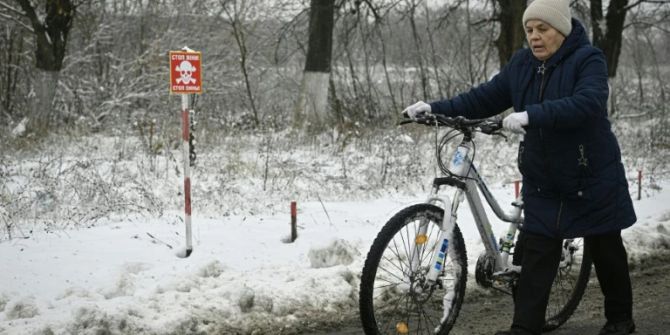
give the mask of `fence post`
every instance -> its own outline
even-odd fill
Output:
[[[293,242],[297,239],[297,206],[296,201],[292,201],[290,206],[291,214],[291,236],[290,241]]]

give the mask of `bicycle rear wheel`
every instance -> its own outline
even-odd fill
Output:
[[[430,285],[426,280],[425,276],[431,265],[431,259],[436,249],[441,247],[442,243],[439,239],[442,220],[445,211],[435,205],[421,204],[409,207],[399,212],[386,223],[374,241],[367,256],[361,278],[359,302],[361,321],[366,334],[447,334],[453,326],[463,303],[467,277],[467,261],[465,245],[458,226],[455,227],[441,274],[435,285]],[[410,264],[413,246],[418,256],[419,264],[415,271],[411,271]],[[418,235],[421,226],[427,227],[425,235]]]
[[[590,277],[592,261],[590,255],[585,250],[584,241],[581,237],[577,239],[569,239],[563,241],[563,251],[558,271],[553,283],[546,312],[545,323],[543,330],[544,332],[553,330],[559,327],[569,319],[576,309],[582,298]]]

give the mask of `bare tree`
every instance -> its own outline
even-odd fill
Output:
[[[432,95],[430,91],[429,83],[428,72],[424,63],[423,55],[424,51],[422,38],[417,27],[417,16],[416,12],[418,7],[421,4],[416,0],[408,0],[406,5],[408,9],[408,16],[412,34],[416,61],[418,62],[420,80],[422,92],[422,100],[429,100]]]
[[[34,82],[34,88],[36,96],[32,109],[33,124],[47,125],[52,108],[51,107],[63,62],[65,55],[68,36],[76,10],[76,4],[69,0],[46,0],[43,8],[44,14],[38,15],[39,8],[28,0],[16,0],[22,9],[25,16],[29,21],[35,40],[35,65],[38,70],[38,75]]]
[[[525,39],[525,33],[521,25],[522,19],[526,6],[526,0],[498,0],[496,2],[499,8],[497,19],[500,24],[500,33],[495,43],[497,48],[501,67],[507,63],[515,51],[522,47]]]
[[[637,0],[632,3],[627,0],[610,0],[608,5],[606,14],[603,15],[603,0],[590,0],[593,40],[594,45],[602,49],[606,57],[608,68],[608,77],[616,77],[619,60],[622,47],[622,37],[625,26],[626,16],[631,9],[645,3],[651,3],[663,5],[670,5],[670,1],[666,0]]]
[[[249,75],[249,67],[248,63],[249,59],[249,51],[247,47],[247,41],[243,18],[247,10],[247,2],[234,0],[222,0],[222,7],[227,19],[227,23],[231,26],[233,36],[237,45],[240,54],[239,61],[240,69],[243,75],[247,97],[248,98],[252,114],[252,119],[255,126],[259,126],[260,122],[259,115],[254,96],[251,81]]]
[[[603,7],[602,0],[590,0],[591,6],[591,13],[593,40],[594,45],[602,49],[605,54],[608,66],[608,77],[615,77],[622,44],[622,36],[625,19],[628,9],[628,0],[610,0],[606,16],[603,15]]]
[[[308,46],[303,75],[298,101],[294,114],[294,124],[301,127],[306,119],[311,127],[320,128],[327,117],[327,103],[329,79],[331,68],[331,62],[335,6],[333,0],[311,0],[310,5],[309,35]]]

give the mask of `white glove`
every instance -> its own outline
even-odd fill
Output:
[[[503,119],[502,123],[504,128],[517,133],[525,134],[525,130],[524,130],[523,126],[527,126],[529,122],[528,117],[528,113],[525,111],[521,112],[516,112],[512,113]]]
[[[426,113],[431,113],[431,106],[423,101],[419,101],[414,104],[405,108],[402,113],[404,117],[405,116],[406,116],[415,121],[423,115],[428,114]]]

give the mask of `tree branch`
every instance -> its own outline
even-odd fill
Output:
[[[494,17],[490,18],[484,18],[477,21],[471,23],[471,25],[475,27],[483,24],[500,21],[500,18],[498,17]]]
[[[665,32],[669,32],[670,30],[661,26],[661,23],[666,22],[669,17],[670,19],[670,12],[665,14],[659,18],[652,21],[644,21],[649,18],[645,18],[638,20],[632,20],[624,26],[624,30],[631,26],[642,26],[646,28],[655,28],[661,31]]]
[[[34,29],[30,26],[28,25],[20,19],[15,15],[11,15],[3,12],[0,12],[0,17],[14,22],[20,25],[27,30],[32,33],[34,33]],[[17,14],[21,16],[25,16],[23,12],[18,9],[14,8],[3,2],[0,2],[0,9],[4,8],[10,12]]]
[[[663,5],[664,4],[670,4],[670,0],[638,0],[638,1],[623,8],[624,11],[627,11],[643,3],[648,3],[659,4]]]
[[[0,7],[4,8],[15,13],[20,15],[24,15],[24,13],[22,11],[7,4],[2,1],[0,1]]]
[[[34,9],[30,3],[29,0],[16,0],[24,11],[23,15],[25,15],[30,21],[33,27],[34,31],[43,31],[44,29],[43,25],[38,18],[36,14]]]
[[[372,12],[375,19],[375,22],[381,22],[381,18],[377,11],[377,9],[371,4],[369,0],[362,0],[365,2]]]

